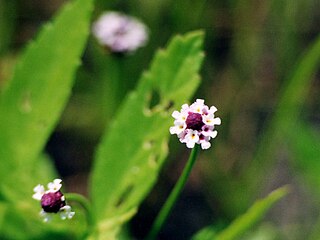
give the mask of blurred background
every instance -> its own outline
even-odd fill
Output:
[[[314,53],[314,59],[302,61],[320,34],[320,0],[214,0],[210,1],[172,0],[149,0],[113,1],[97,0],[93,20],[97,19],[106,10],[119,11],[136,17],[145,23],[149,30],[149,41],[146,46],[129,55],[116,56],[111,54],[98,44],[94,37],[90,36],[83,58],[83,63],[77,73],[73,94],[56,129],[47,145],[46,149],[66,183],[69,191],[87,194],[87,183],[95,147],[100,137],[112,119],[126,94],[134,88],[142,71],[147,69],[154,52],[165,45],[172,35],[200,29],[206,32],[204,48],[206,56],[201,72],[202,83],[195,97],[205,99],[208,105],[215,105],[218,109],[217,116],[222,118],[222,125],[218,127],[218,135],[209,151],[202,152],[186,187],[171,216],[158,239],[188,239],[202,227],[214,223],[217,229],[222,228],[247,209],[256,199],[264,196],[272,190],[286,184],[290,185],[292,192],[274,207],[260,224],[242,239],[320,239],[320,131],[320,103],[319,46]],[[10,77],[15,63],[28,41],[34,38],[42,25],[49,21],[66,0],[0,0],[0,88]],[[158,182],[128,226],[129,230],[137,240],[143,238],[178,177],[190,152],[172,136],[169,157]],[[121,74],[122,81],[118,83],[111,81],[114,74]],[[115,73],[114,66],[118,68]]]

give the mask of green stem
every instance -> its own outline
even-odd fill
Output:
[[[67,193],[65,194],[64,194],[67,201],[67,202],[72,201],[78,203],[85,211],[88,228],[88,234],[94,225],[94,219],[93,217],[90,203],[87,198],[86,199],[83,195],[75,193]]]
[[[100,91],[101,95],[101,103],[99,104],[101,107],[102,118],[103,124],[106,124],[112,117],[114,113],[118,107],[121,101],[125,94],[124,77],[124,59],[119,56],[112,55],[108,55],[103,59],[103,63],[101,66],[102,70],[99,75],[100,79],[101,87]]]
[[[151,230],[148,235],[146,239],[150,240],[155,238],[160,230],[164,223],[167,219],[179,196],[184,187],[189,176],[196,159],[199,147],[199,145],[196,145],[192,150],[187,163],[178,181],[169,196],[153,224]]]

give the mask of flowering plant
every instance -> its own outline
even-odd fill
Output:
[[[122,14],[115,12],[107,12],[102,15],[93,25],[93,33],[101,45],[105,46],[113,52],[133,52],[138,48],[146,44],[148,38],[147,29],[143,23],[136,19],[132,17]]]
[[[213,141],[217,135],[217,126],[221,124],[221,118],[216,116],[217,108],[206,106],[203,99],[198,99],[190,105],[186,104],[194,95],[200,83],[199,72],[204,57],[203,50],[204,35],[202,31],[196,31],[173,37],[166,47],[155,54],[149,69],[142,74],[134,89],[135,70],[127,70],[139,66],[138,59],[142,64],[148,57],[141,47],[147,44],[148,28],[137,18],[111,11],[103,14],[92,25],[91,18],[94,0],[74,0],[61,10],[53,22],[43,29],[35,41],[28,46],[17,64],[11,79],[1,83],[0,104],[0,239],[107,239],[130,238],[125,226],[133,217],[156,183],[160,172],[172,147],[169,143],[170,133],[177,136],[182,144],[178,150],[185,153],[191,149],[189,158],[175,186],[145,236],[150,239],[156,238],[180,195],[197,158],[200,148],[213,150],[215,146]],[[53,157],[45,153],[50,150],[49,139],[54,139],[53,130],[67,129],[82,136],[79,129],[89,133],[85,139],[94,138],[95,152],[92,157],[82,153],[79,160],[69,160],[63,144],[59,142],[63,148],[55,158],[67,166],[60,174],[53,165]],[[239,236],[260,219],[263,213],[287,193],[286,188],[274,192],[221,232],[218,236]],[[72,161],[80,164],[81,158],[92,159],[90,177],[80,184],[85,195],[70,193],[62,189],[62,178],[67,190],[71,189],[67,179],[71,176],[67,165]],[[208,160],[216,161],[212,151],[205,151]],[[83,61],[79,74],[75,74],[81,60]],[[46,187],[40,183],[51,181]],[[96,39],[88,38],[91,32]],[[210,230],[210,236],[217,235]],[[97,41],[103,48],[97,47]]]
[[[62,220],[68,219],[66,218],[71,219],[74,215],[76,213],[71,211],[71,207],[68,205],[66,205],[66,201],[65,197],[60,190],[62,186],[61,182],[63,181],[60,179],[54,179],[53,182],[48,183],[48,189],[46,192],[44,186],[39,184],[34,188],[34,192],[35,192],[32,197],[36,200],[40,201],[41,203],[42,210],[41,210],[40,214],[44,219],[45,222],[47,222],[51,219],[52,215],[52,213],[59,213]]]
[[[210,142],[211,138],[215,138],[217,136],[217,132],[215,129],[215,125],[220,125],[221,123],[220,117],[215,118],[215,112],[218,110],[213,106],[209,108],[208,106],[204,105],[204,100],[198,98],[195,103],[194,103],[189,106],[186,104],[182,105],[181,112],[175,111],[171,114],[175,119],[173,127],[170,127],[170,134],[176,134],[181,142],[186,144],[187,148],[193,148],[195,144],[200,144],[203,149],[207,149],[211,146]]]

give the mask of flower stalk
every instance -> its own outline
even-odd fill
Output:
[[[83,195],[75,193],[66,193],[65,195],[68,200],[79,204],[84,210],[86,215],[86,219],[88,227],[88,232],[87,230],[88,234],[93,227],[94,225],[94,219],[90,203],[87,198],[86,199]]]
[[[183,189],[187,181],[195,162],[198,154],[199,146],[200,145],[196,145],[192,150],[190,154],[189,158],[183,171],[179,179],[159,213],[155,220],[149,233],[146,239],[150,240],[155,239],[158,234],[164,223],[167,219]]]

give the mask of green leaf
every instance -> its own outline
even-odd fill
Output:
[[[273,120],[275,126],[276,125],[284,131],[286,132],[290,131],[295,124],[298,118],[303,106],[304,102],[308,96],[309,91],[312,83],[313,78],[312,77],[316,72],[320,64],[320,34],[318,38],[306,53],[301,60],[295,69],[292,76],[289,81],[287,81],[280,96],[281,96],[276,113]]]
[[[306,99],[313,80],[312,76],[316,73],[320,63],[320,35],[317,40],[312,45],[297,64],[297,65],[294,69],[292,76],[286,81],[280,94],[279,103],[267,129],[262,137],[257,150],[255,159],[250,167],[249,167],[247,179],[247,183],[244,183],[244,188],[249,182],[252,187],[251,191],[254,191],[259,188],[259,178],[265,176],[261,171],[265,172],[267,167],[273,163],[274,155],[282,144],[288,142],[288,136],[293,129],[295,129],[295,125],[299,118],[304,103]],[[250,174],[254,172],[257,174]]]
[[[288,193],[288,187],[282,187],[272,192],[265,198],[257,201],[246,213],[239,217],[235,220],[224,230],[217,235],[216,240],[228,240],[237,239],[244,233],[260,220],[261,220],[269,209],[277,202]]]
[[[0,202],[0,230],[2,225],[5,220],[5,216],[7,209],[7,205],[1,201]]]
[[[0,238],[9,239],[48,239],[50,234],[58,234],[55,239],[66,238],[59,235],[75,235],[79,230],[73,232],[77,227],[83,228],[79,221],[75,222],[71,226],[55,224],[49,226],[43,223],[39,215],[40,208],[39,203],[31,198],[33,187],[39,183],[45,184],[48,179],[52,180],[53,175],[57,176],[51,163],[42,153],[43,148],[50,134],[55,126],[71,92],[75,72],[80,62],[80,58],[85,45],[89,30],[90,16],[93,0],[78,0],[66,5],[60,12],[53,23],[47,25],[43,28],[36,41],[28,46],[16,67],[12,78],[0,94],[0,157],[1,161],[0,172],[0,183],[1,217],[5,217],[0,226]]]
[[[206,227],[202,229],[198,232],[192,237],[192,240],[204,240],[209,239],[207,240],[212,240],[216,239],[217,232],[215,227],[213,226],[210,226]]]
[[[256,201],[247,212],[242,215],[233,221],[227,228],[223,230],[218,233],[215,226],[209,226],[204,228],[197,233],[192,237],[192,240],[226,240],[239,239],[243,233],[247,231],[255,224],[262,219],[268,210],[277,202],[286,195],[288,194],[288,187],[285,186],[271,192],[268,196],[263,199]]]
[[[271,224],[272,223],[266,222],[264,222],[262,223],[251,231],[244,235],[241,239],[244,240],[276,240],[283,239],[283,236],[281,237],[279,226]]]
[[[289,132],[288,138],[289,142],[289,147],[292,153],[292,157],[293,165],[296,169],[296,173],[300,175],[306,183],[308,183],[312,192],[320,196],[320,192],[318,188],[320,184],[320,174],[319,176],[320,168],[320,132],[305,123],[298,121],[295,125],[294,131]]]
[[[44,184],[51,182],[55,177],[56,179],[58,175],[55,169],[52,160],[47,156],[43,154],[39,156],[33,166],[31,173],[29,172],[16,171],[11,173],[9,177],[7,178],[5,184],[1,185],[0,200],[2,198],[9,202],[18,204],[19,201],[23,201],[25,203],[33,202],[34,200],[30,197],[32,193],[32,189],[38,184]]]
[[[291,131],[288,136],[289,142],[289,148],[292,153],[292,165],[294,166],[296,174],[304,184],[305,182],[307,187],[313,195],[319,199],[320,195],[319,185],[320,183],[320,174],[319,176],[320,168],[320,132],[315,128],[302,121],[298,121],[295,127],[294,131]],[[319,215],[317,220],[313,222],[313,228],[310,232],[308,239],[320,239],[320,220]]]
[[[4,214],[4,218],[2,223],[0,226],[0,239],[13,239],[17,240],[36,239],[82,239],[85,232],[86,224],[81,213],[81,209],[74,205],[72,206],[73,210],[77,212],[77,217],[70,220],[68,222],[62,221],[58,215],[54,217],[50,223],[44,223],[39,214],[41,208],[39,206],[39,202],[35,201],[33,205],[25,204],[22,200],[18,203],[13,204],[7,203],[2,206],[2,202],[0,202],[0,212],[3,206],[6,208]]]
[[[1,162],[0,173],[1,185],[4,179],[13,172],[23,171],[26,173],[31,173],[34,162],[43,148],[50,134],[55,126],[71,92],[75,72],[80,63],[80,58],[84,48],[88,34],[90,15],[92,8],[92,0],[79,0],[66,5],[52,24],[47,24],[41,32],[36,41],[29,45],[20,61],[17,65],[12,79],[7,88],[3,90],[0,96],[0,146],[1,144],[0,156]]]
[[[203,59],[203,54],[201,50],[203,41],[203,35],[200,31],[175,37],[168,46],[166,50],[161,50],[156,54],[149,71],[143,74],[135,91],[128,96],[107,132],[103,138],[96,154],[96,160],[94,165],[91,186],[91,191],[95,214],[99,222],[99,232],[105,234],[113,230],[132,217],[139,205],[156,181],[159,172],[168,152],[169,127],[173,124],[171,114],[173,109],[177,109],[191,97],[199,84],[198,72]]]
[[[292,76],[286,83],[280,95],[281,97],[275,114],[272,120],[269,132],[272,132],[275,137],[289,132],[295,124],[298,118],[304,102],[308,95],[309,90],[313,79],[312,76],[318,68],[320,63],[320,36],[306,53],[301,60],[295,69]],[[264,141],[271,142],[270,138]]]

